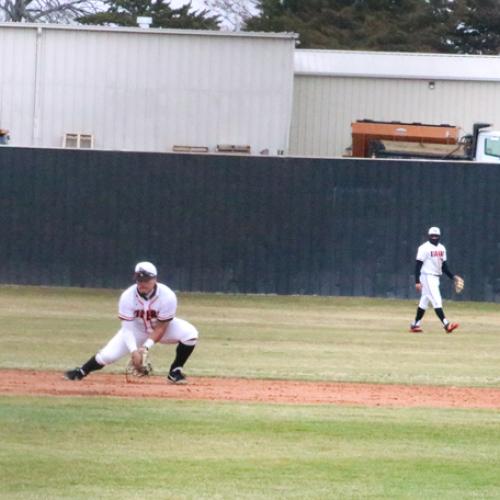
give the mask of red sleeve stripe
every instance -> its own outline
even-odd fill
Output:
[[[134,317],[128,317],[123,315],[119,315],[119,318],[120,320],[131,321],[135,319]]]
[[[167,317],[158,316],[158,319],[161,321],[169,321],[173,319],[175,317],[173,316],[165,316]]]

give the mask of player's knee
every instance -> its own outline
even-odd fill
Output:
[[[192,324],[188,324],[186,329],[185,329],[183,337],[182,335],[181,343],[182,343],[189,346],[194,346],[197,342],[199,337],[199,333],[197,329]]]
[[[113,361],[113,360],[108,357],[104,354],[100,352],[96,354],[95,358],[97,362],[98,363],[104,366],[106,366],[114,362]]]
[[[198,340],[198,336],[184,340],[181,341],[182,344],[189,346],[194,346],[196,345]]]

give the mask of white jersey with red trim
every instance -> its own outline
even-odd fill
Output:
[[[421,270],[421,274],[426,274],[438,276],[442,276],[442,265],[447,260],[446,249],[440,242],[438,245],[434,245],[428,241],[427,242],[419,246],[417,253],[416,259],[423,262]]]
[[[164,321],[171,320],[175,317],[177,306],[177,298],[175,293],[167,286],[161,283],[157,283],[155,288],[149,298],[145,298],[138,293],[137,285],[132,285],[122,293],[118,306],[118,314],[120,319],[124,321],[133,321],[134,328],[143,333],[151,334],[158,320]]]

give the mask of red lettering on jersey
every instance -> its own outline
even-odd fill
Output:
[[[157,318],[157,311],[155,310],[146,310],[148,311],[140,310],[135,310],[134,312],[134,316],[138,318],[146,319],[146,321],[149,321],[153,319]]]
[[[444,251],[440,250],[435,250],[437,251],[431,251],[431,257],[443,257],[444,255]]]

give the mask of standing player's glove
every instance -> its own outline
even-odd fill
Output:
[[[463,290],[464,286],[464,282],[463,278],[457,275],[455,275],[454,278],[454,289],[457,294],[460,294]]]
[[[131,358],[126,368],[126,376],[127,380],[133,377],[142,377],[147,376],[151,374],[153,370],[152,365],[148,359],[149,353],[148,349],[142,347],[132,353]]]

